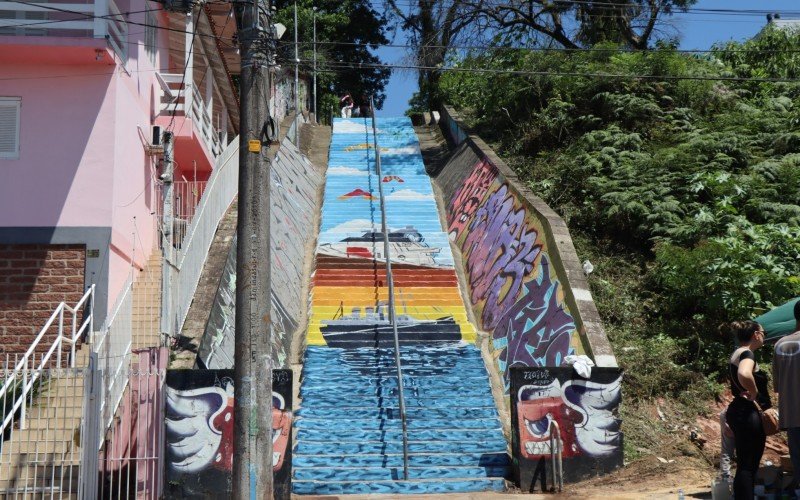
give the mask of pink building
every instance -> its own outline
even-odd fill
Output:
[[[94,322],[101,322],[130,274],[131,263],[140,270],[159,243],[157,216],[160,197],[161,158],[150,146],[155,125],[175,133],[175,181],[186,182],[207,180],[220,153],[236,135],[238,123],[237,95],[225,58],[236,54],[235,43],[219,34],[233,31],[235,21],[224,12],[198,6],[188,13],[164,11],[163,5],[146,0],[96,0],[85,3],[46,2],[0,4],[0,199],[0,353],[24,350],[58,301],[75,302],[92,282],[98,287]]]

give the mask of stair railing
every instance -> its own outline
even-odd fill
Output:
[[[75,368],[76,344],[85,334],[93,330],[93,311],[95,286],[91,285],[74,307],[62,302],[57,306],[30,346],[20,359],[16,359],[14,368],[7,372],[8,358],[2,376],[0,391],[0,442],[7,427],[14,423],[18,411],[19,413],[19,429],[25,429],[27,424],[27,406],[32,403],[32,394],[37,382],[48,367],[52,367],[54,353],[56,367],[61,368],[63,347],[65,343],[71,345],[70,367]],[[57,321],[58,334],[44,354],[36,355],[47,334]],[[65,327],[65,314],[71,314],[72,318],[71,330]],[[78,312],[84,312],[80,327],[78,323]]]
[[[563,443],[560,432],[560,428],[557,422],[551,419],[549,429],[551,453],[551,464],[553,487],[555,489],[559,492],[561,492],[563,488],[563,461],[562,459]]]
[[[399,407],[401,418],[403,442],[403,459],[404,479],[408,480],[409,476],[408,467],[409,460],[408,453],[408,445],[406,411],[404,399],[404,391],[403,378],[400,357],[400,348],[396,318],[394,294],[394,287],[391,263],[388,230],[386,222],[386,211],[382,185],[382,174],[379,148],[377,138],[377,130],[374,111],[374,101],[371,96],[370,108],[372,112],[373,146],[374,146],[380,203],[382,231],[384,242],[384,254],[386,265],[386,270],[389,300],[389,314],[394,336],[395,358],[398,382],[398,391]]]

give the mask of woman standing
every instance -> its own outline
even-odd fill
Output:
[[[729,324],[730,332],[736,336],[740,347],[733,352],[728,367],[731,388],[734,398],[728,407],[726,416],[728,424],[733,431],[735,438],[736,460],[737,468],[734,480],[734,495],[737,500],[753,499],[756,476],[766,443],[766,436],[763,429],[759,410],[755,403],[763,410],[770,408],[771,403],[768,391],[768,375],[760,370],[755,362],[754,351],[763,345],[765,334],[762,326],[753,321],[737,321]]]

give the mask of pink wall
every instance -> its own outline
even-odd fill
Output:
[[[128,274],[135,240],[136,260],[142,266],[155,244],[153,227],[155,161],[144,153],[143,141],[150,141],[152,124],[158,109],[159,88],[155,75],[156,67],[167,65],[168,31],[159,30],[155,68],[144,48],[144,27],[131,24],[127,48],[129,55],[126,64],[109,65],[107,58],[96,62],[93,57],[79,61],[65,56],[74,52],[67,39],[53,40],[54,46],[41,45],[41,55],[62,51],[68,64],[53,64],[51,60],[24,59],[0,49],[0,96],[21,97],[20,156],[15,160],[0,160],[0,170],[3,174],[0,184],[0,227],[111,227],[108,277],[108,303],[112,305]],[[145,0],[131,0],[127,10],[140,13],[129,16],[132,22],[145,23]],[[167,22],[162,14],[159,19],[163,26]],[[86,40],[75,39],[78,44]]]

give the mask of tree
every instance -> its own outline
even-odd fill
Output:
[[[380,67],[382,61],[372,53],[379,45],[389,43],[386,37],[387,21],[384,15],[375,11],[368,0],[298,0],[298,35],[301,70],[309,74],[313,67],[311,61],[313,57],[313,6],[316,6],[318,78],[318,111],[321,115],[331,106],[338,107],[339,97],[348,91],[357,101],[362,96],[374,96],[376,107],[380,109],[385,99],[384,89],[390,76],[390,69]],[[280,58],[285,64],[291,65],[294,60],[294,1],[280,0],[273,2],[277,9],[276,21],[288,27],[279,47]]]
[[[621,43],[633,49],[643,50],[648,48],[658,25],[664,17],[693,5],[698,0],[588,0],[579,2],[544,0],[514,0],[486,3],[481,0],[465,0],[502,34],[513,40],[530,34],[547,39],[567,48],[576,48],[593,45],[600,42],[614,42]]]
[[[400,21],[401,28],[409,33],[410,42],[415,47],[416,63],[421,67],[418,71],[419,92],[412,100],[419,106],[428,109],[438,109],[440,102],[438,91],[438,84],[441,73],[437,68],[441,67],[445,62],[449,48],[463,39],[470,32],[469,28],[478,20],[479,11],[475,7],[460,0],[418,0],[408,13],[403,10],[396,0],[386,0],[390,10]]]

